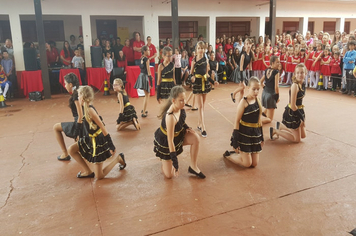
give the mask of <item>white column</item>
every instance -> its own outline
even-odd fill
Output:
[[[215,46],[216,36],[216,16],[209,16],[207,22],[207,36],[206,38],[210,45],[213,45],[213,49],[215,50]]]
[[[264,38],[265,38],[265,30],[266,18],[265,16],[261,16],[257,18],[257,22],[256,27],[257,25],[257,31],[258,35],[256,36],[256,40],[258,40],[258,37],[261,36]]]
[[[19,14],[10,14],[9,17],[11,33],[13,46],[14,52],[14,57],[16,69],[16,71],[24,71],[25,69],[23,53],[23,47],[22,34],[21,27],[20,18]]]
[[[344,32],[345,20],[345,18],[343,17],[339,18],[336,18],[336,30],[339,30],[341,33]]]
[[[91,57],[90,48],[93,45],[92,38],[91,24],[90,15],[82,15],[81,17],[82,23],[83,39],[85,58],[85,66],[88,67],[92,67]]]
[[[310,18],[306,17],[301,17],[303,18],[299,18],[299,32],[304,36],[305,36],[307,31],[308,31],[308,19]]]
[[[159,48],[159,21],[158,16],[150,12],[149,13],[151,14],[144,15],[143,20],[143,37],[141,38],[146,44],[147,42],[147,36],[150,36],[152,40],[152,44],[156,47],[157,51],[156,63],[158,62]]]

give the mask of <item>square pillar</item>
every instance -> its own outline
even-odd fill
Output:
[[[308,30],[308,17],[301,17],[303,18],[299,18],[299,31],[305,38],[306,33]]]
[[[206,38],[210,45],[213,45],[214,52],[215,50],[216,32],[216,16],[209,16],[207,22],[207,34]]]
[[[146,44],[147,42],[147,36],[150,36],[152,40],[152,44],[156,47],[157,52],[156,63],[158,62],[159,48],[159,20],[157,15],[153,14],[148,14],[143,16],[143,37],[140,39],[143,40]]]
[[[257,18],[257,22],[256,27],[257,25],[257,31],[258,35],[256,36],[256,40],[258,40],[258,37],[261,36],[262,36],[264,40],[265,36],[265,31],[266,17],[264,16],[262,16]]]
[[[86,67],[92,67],[91,56],[90,48],[93,44],[92,37],[91,24],[90,15],[82,15],[81,17],[82,23],[83,39],[84,49],[85,59],[84,57]]]
[[[339,30],[341,33],[344,32],[345,20],[345,18],[343,17],[341,18],[336,18],[336,30]]]
[[[20,18],[19,14],[10,14],[9,17],[10,27],[11,31],[12,41],[14,52],[14,62],[16,66],[16,70],[19,71],[24,71],[25,69],[23,51],[23,46],[22,35]]]

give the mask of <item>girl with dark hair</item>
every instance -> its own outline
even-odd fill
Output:
[[[257,96],[259,92],[260,86],[260,82],[257,77],[252,76],[249,81],[247,85],[248,91],[247,96],[240,100],[238,105],[236,122],[234,128],[231,139],[231,145],[234,150],[232,151],[227,151],[222,155],[233,163],[240,165],[244,167],[253,167],[257,166],[259,159],[259,154],[262,150],[264,139],[262,129],[261,118],[262,108],[259,100]],[[240,155],[236,155],[238,152]],[[236,154],[230,155],[234,153]]]
[[[74,53],[70,46],[68,41],[64,41],[63,48],[60,54],[60,59],[61,57],[62,63],[66,66],[70,66],[72,62],[72,58],[74,57]]]
[[[147,117],[147,115],[148,111],[146,110],[148,101],[150,94],[150,89],[152,89],[153,84],[153,80],[151,75],[150,64],[148,57],[150,56],[150,52],[149,48],[146,45],[141,48],[142,57],[141,55],[141,61],[140,65],[141,71],[136,82],[134,86],[135,89],[140,89],[144,90],[145,96],[143,103],[143,110],[141,110],[141,116],[143,117]]]
[[[82,110],[78,101],[78,94],[77,90],[79,87],[79,81],[77,77],[74,73],[69,73],[64,77],[65,81],[65,87],[67,91],[71,94],[69,101],[69,106],[71,110],[72,114],[74,118],[74,122],[68,122],[56,123],[53,128],[54,129],[56,138],[62,150],[62,154],[56,158],[62,161],[66,161],[71,159],[68,153],[63,137],[62,132],[68,137],[75,139],[84,135],[82,120],[83,115]]]
[[[171,89],[176,85],[175,74],[175,69],[174,64],[171,60],[172,56],[172,48],[165,46],[162,53],[163,59],[164,61],[158,66],[157,75],[158,76],[157,81],[157,100],[160,104],[162,99],[168,99],[170,95]]]
[[[185,123],[186,115],[184,108],[185,92],[184,88],[181,86],[174,86],[171,91],[170,96],[166,103],[163,107],[161,113],[158,117],[162,119],[160,128],[157,129],[154,135],[154,151],[158,157],[162,160],[162,171],[165,177],[169,179],[174,176],[178,176],[179,174],[178,170],[179,168],[177,156],[183,152],[183,146],[190,145],[190,149],[191,163],[188,169],[188,172],[195,175],[200,178],[205,178],[205,175],[200,170],[197,165],[197,161],[199,149],[199,136]]]

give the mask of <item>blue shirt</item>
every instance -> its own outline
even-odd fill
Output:
[[[10,59],[2,59],[1,62],[1,64],[3,68],[5,73],[7,74],[12,71],[11,70],[11,69],[13,65],[13,61]]]
[[[356,51],[354,50],[352,51],[347,51],[343,59],[344,65],[344,69],[349,69],[353,70],[355,66],[356,55]],[[351,61],[353,63],[348,63]]]

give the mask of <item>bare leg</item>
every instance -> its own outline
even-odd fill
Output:
[[[274,110],[276,109],[267,109],[267,117],[263,117],[263,116],[261,117],[262,121],[262,124],[272,123],[270,122],[273,120],[274,114]]]
[[[306,137],[305,123],[303,121],[300,126],[301,134],[301,139],[307,138]]]
[[[288,140],[289,141],[299,143],[301,140],[301,135],[300,126],[299,128],[294,130],[295,129],[289,129],[282,124],[281,125],[280,130],[278,130],[274,129],[274,134],[278,134],[277,135],[282,137]]]
[[[140,125],[137,119],[135,118],[133,118],[133,121],[131,122],[133,122],[135,127],[136,127],[137,130],[140,130]]]
[[[117,163],[124,164],[124,163],[121,157],[119,155],[115,157],[114,158],[106,167],[102,169],[102,165],[101,168],[98,170],[100,175],[101,173],[102,175],[96,178],[101,179],[103,178],[114,168]],[[95,168],[94,171],[95,173]],[[114,154],[113,155],[114,157]],[[99,178],[100,177],[102,178]]]
[[[91,169],[89,167],[82,157],[80,153],[79,152],[79,147],[77,143],[75,143],[71,145],[68,150],[70,155],[77,161],[84,170],[84,172],[81,172],[81,176],[86,176],[92,173]]]
[[[163,160],[161,161],[162,165],[161,164],[162,171],[164,175],[167,179],[171,179],[174,175],[174,167],[172,165],[172,161],[170,160]]]
[[[143,103],[143,113],[145,114],[146,113],[147,105],[149,99],[150,93],[148,91],[144,90],[145,95]]]
[[[200,170],[197,165],[197,161],[199,149],[199,145],[200,141],[199,140],[199,136],[195,132],[193,133],[189,131],[188,131],[184,137],[183,146],[187,145],[191,145],[190,150],[191,163],[190,165],[192,169],[198,173],[200,173]]]
[[[252,163],[251,167],[256,167],[259,161],[259,153],[253,153],[251,154],[252,158]]]
[[[191,92],[188,97],[186,101],[186,104],[189,104],[190,99],[192,98],[194,94],[192,93],[194,92]]]
[[[236,96],[236,94],[238,94],[237,97],[238,96],[236,100],[238,104],[242,98],[244,94],[244,91],[245,87],[244,82],[240,82],[242,83],[239,83],[237,88],[234,90],[233,95],[234,99]]]
[[[55,134],[58,144],[59,144],[62,151],[62,153],[60,157],[62,159],[68,156],[68,152],[66,147],[62,133],[63,131],[60,123],[56,123],[53,128],[55,132]]]
[[[201,125],[202,130],[205,130],[204,118],[204,114],[203,99],[203,95],[201,94],[197,94],[196,97],[198,105],[199,113],[198,126]]]
[[[227,159],[235,164],[237,164],[244,167],[249,167],[251,166],[253,162],[252,159],[251,154],[243,152],[240,151],[240,154],[235,154],[228,156],[226,156]],[[257,160],[258,162],[258,159]]]
[[[195,108],[195,98],[196,98],[195,94],[193,94],[192,99],[192,108]]]

